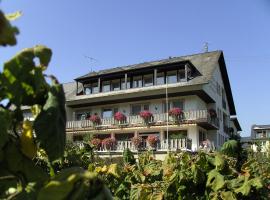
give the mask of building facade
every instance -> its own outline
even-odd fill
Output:
[[[132,138],[139,136],[145,141],[149,135],[155,136],[160,140],[156,146],[156,151],[162,151],[178,149],[186,149],[195,151],[206,144],[212,148],[218,148],[228,139],[233,127],[236,133],[242,129],[235,124],[231,117],[236,115],[233,97],[222,50],[193,55],[170,58],[162,60],[108,69],[90,73],[75,79],[75,82],[64,84],[66,98],[67,124],[67,135],[69,139],[74,141],[81,140],[84,134],[91,134],[97,138],[103,139],[108,138],[114,138],[116,142],[113,151],[121,151],[127,147],[133,150]],[[115,119],[115,114],[124,116],[124,120],[119,121]],[[143,113],[152,116],[148,118],[143,118]],[[146,141],[144,147],[147,148],[147,143]],[[98,150],[105,151],[102,147]],[[173,112],[178,111],[177,115]],[[93,119],[99,120],[93,122]]]
[[[251,142],[251,147],[253,151],[257,152],[258,151],[265,152],[269,152],[270,148],[270,125],[253,125],[251,128],[251,136],[249,139],[250,144]]]

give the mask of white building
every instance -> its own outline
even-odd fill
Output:
[[[203,141],[209,140],[211,147],[219,148],[229,137],[230,123],[230,117],[236,115],[233,97],[222,50],[180,57],[175,57],[162,60],[108,69],[90,73],[75,79],[75,82],[64,84],[64,88],[66,95],[67,127],[67,134],[69,139],[76,140],[81,140],[84,134],[92,134],[101,139],[111,137],[116,139],[116,145],[113,150],[120,151],[127,147],[132,148],[131,138],[135,136],[141,136],[144,140],[150,135],[154,135],[158,137],[160,141],[157,146],[157,151],[166,151],[168,147],[172,150],[179,149],[189,149],[194,151],[198,150]],[[180,120],[176,120],[171,116],[167,116],[168,110],[178,107],[183,111]],[[140,116],[140,112],[145,110],[151,112],[153,116],[147,125]],[[114,119],[114,113],[119,112],[126,116],[126,120],[119,125],[119,122]],[[100,123],[94,125],[88,118],[93,115],[98,115],[101,119]],[[167,141],[167,134],[169,138]]]

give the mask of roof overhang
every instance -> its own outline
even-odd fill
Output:
[[[236,111],[234,102],[232,93],[229,79],[227,71],[225,62],[223,53],[221,51],[221,54],[218,63],[219,61],[220,69],[224,85],[224,87],[226,94],[229,106],[230,115],[236,115]]]
[[[240,124],[237,118],[235,117],[233,117],[229,119],[234,123],[234,124],[237,129],[237,131],[242,131]]]

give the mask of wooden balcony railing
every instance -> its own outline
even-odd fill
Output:
[[[145,125],[143,119],[138,115],[134,115],[132,116],[128,116],[126,117],[126,121],[124,123],[120,123],[112,118],[103,118],[101,119],[101,123],[99,125],[95,125],[89,120],[71,121],[67,121],[66,126],[67,129],[84,129],[86,128],[91,129],[95,129],[118,128],[142,126]],[[191,111],[184,111],[183,114],[182,118],[176,122],[174,118],[170,116],[169,115],[168,122],[170,125],[175,123],[180,124],[187,124],[194,123],[207,124],[211,126],[211,127],[218,128],[219,126],[219,120],[216,118],[211,118],[207,110],[193,110]],[[153,119],[148,123],[153,126],[164,125],[168,124],[167,123],[167,113],[162,113],[158,114],[153,114]]]

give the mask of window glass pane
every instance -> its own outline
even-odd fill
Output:
[[[145,104],[144,106],[143,104],[143,110],[149,110],[149,104]]]
[[[91,94],[91,87],[85,87],[85,93],[86,95]]]
[[[172,83],[177,83],[177,71],[176,70],[174,71],[168,71],[167,74],[167,79],[169,84]]]
[[[130,78],[127,78],[127,88],[125,86],[125,78],[122,78],[121,81],[121,89],[128,89],[130,88]]]
[[[142,87],[142,76],[137,76],[133,77],[133,88],[137,88]]]
[[[102,118],[111,118],[113,113],[112,114],[112,109],[104,109],[102,113]]]
[[[99,93],[98,83],[92,83],[92,93]]]
[[[109,92],[110,90],[110,81],[103,81],[102,84],[102,92]]]
[[[180,69],[178,73],[180,83],[182,81],[184,81],[186,80],[185,73],[185,69]]]
[[[131,108],[131,114],[134,115],[139,115],[139,114],[141,111],[141,105],[132,105]]]
[[[112,90],[115,91],[120,90],[120,80],[113,80],[112,83]]]
[[[164,73],[162,72],[158,73],[157,74],[157,85],[161,85],[164,84]]]
[[[172,107],[177,108],[175,107],[182,109],[183,111],[183,101],[177,100],[176,101],[172,101]]]
[[[144,80],[144,85],[145,87],[149,86],[153,86],[153,75],[151,74],[147,75],[145,75],[143,76]]]

